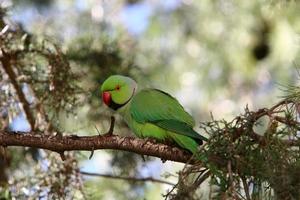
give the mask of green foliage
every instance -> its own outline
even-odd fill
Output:
[[[297,133],[299,130],[299,123],[297,119],[298,112],[295,110],[297,103],[286,99],[269,109],[261,109],[255,112],[251,111],[247,108],[243,114],[228,122],[224,120],[219,121],[212,119],[210,122],[202,123],[201,127],[210,135],[209,141],[201,148],[200,154],[207,159],[202,159],[198,166],[186,167],[187,171],[183,171],[185,177],[192,175],[200,177],[204,175],[193,172],[188,168],[196,169],[206,168],[211,174],[211,184],[219,186],[219,198],[230,198],[234,199],[241,198],[246,198],[245,192],[253,199],[272,199],[276,198],[281,199],[300,199],[300,180],[297,174],[299,171],[299,143]],[[262,136],[254,131],[258,121],[263,116],[270,118],[268,126]],[[191,188],[202,187],[195,181],[186,183],[186,178],[181,178],[178,184],[185,184],[186,191],[191,191]],[[254,189],[250,192],[245,190],[252,187]],[[298,92],[294,94],[290,93],[290,96],[296,95]]]
[[[27,172],[20,175],[18,175],[18,171],[15,172],[17,176],[10,179],[9,189],[14,192],[10,195],[14,198],[27,198],[36,199],[46,197],[53,199],[83,199],[84,193],[82,189],[81,178],[78,173],[77,162],[70,153],[66,157],[67,159],[63,162],[57,162],[58,159],[60,159],[58,155],[53,153],[44,155],[47,155],[47,159],[41,159],[38,165],[36,165],[32,168],[22,164],[22,171]]]
[[[80,89],[75,81],[79,77],[71,71],[69,63],[64,55],[55,43],[52,42],[45,38],[33,37],[17,27],[14,31],[9,30],[1,36],[1,49],[15,61],[13,63],[16,68],[18,77],[18,82],[26,87],[30,86],[28,97],[34,95],[36,99],[33,103],[37,106],[42,103],[47,112],[53,112],[57,114],[61,111],[71,112],[78,103],[79,99],[77,94],[82,93],[82,90]]]

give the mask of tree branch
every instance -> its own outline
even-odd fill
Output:
[[[141,155],[145,155],[152,156],[160,158],[164,161],[168,160],[173,161],[184,163],[188,163],[192,164],[196,161],[192,159],[190,153],[184,150],[166,145],[167,144],[155,143],[147,140],[131,137],[122,137],[117,135],[91,136],[78,136],[74,135],[68,136],[49,136],[41,134],[37,134],[33,131],[29,132],[14,132],[0,131],[0,145],[5,147],[10,146],[23,146],[44,149],[56,152],[61,154],[65,151],[75,151],[73,150],[91,151],[103,149],[110,149],[127,151],[136,153]]]
[[[131,177],[117,176],[108,174],[92,173],[88,172],[80,171],[80,174],[89,176],[93,176],[106,178],[122,180],[136,182],[151,182],[156,183],[165,184],[173,186],[176,184],[170,182],[158,179],[156,179],[152,177],[136,178],[138,177]]]
[[[17,77],[11,65],[11,56],[8,54],[1,48],[0,51],[1,49],[2,56],[0,56],[0,60],[2,64],[4,70],[8,76],[16,92],[20,102],[21,103],[27,119],[30,125],[32,131],[34,129],[35,121],[33,114],[31,112],[30,106],[28,102],[25,97],[25,95],[22,90],[17,81]]]
[[[250,191],[249,190],[249,186],[247,182],[247,179],[245,177],[241,177],[241,178],[243,185],[245,193],[246,199],[247,200],[251,200]]]

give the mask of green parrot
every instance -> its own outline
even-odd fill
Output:
[[[168,141],[174,142],[181,147],[188,150],[193,154],[197,152],[198,146],[202,144],[202,140],[208,140],[193,130],[195,122],[191,115],[186,112],[176,99],[167,93],[157,89],[144,89],[138,92],[137,91],[137,83],[132,79],[128,77],[119,75],[112,75],[104,81],[101,87],[102,99],[107,106],[121,114],[127,124],[137,137],[144,138],[154,138],[155,140],[163,142]]]

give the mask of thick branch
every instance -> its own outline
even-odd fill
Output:
[[[12,132],[0,131],[0,146],[23,146],[44,149],[60,153],[67,151],[79,150],[88,151],[92,151],[102,149],[112,149],[133,152],[138,154],[152,156],[160,158],[165,161],[167,160],[185,163],[189,162],[191,164],[195,163],[195,160],[191,160],[191,154],[183,150],[176,147],[172,147],[167,145],[158,143],[154,143],[150,141],[132,137],[123,137],[115,135],[93,136],[46,136],[32,131],[27,133],[23,132]]]

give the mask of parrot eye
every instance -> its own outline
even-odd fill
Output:
[[[117,85],[115,88],[115,90],[119,91],[120,89],[120,85]]]

